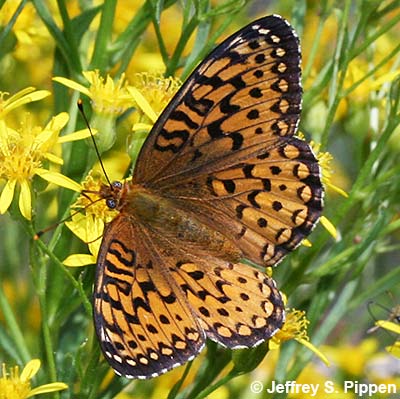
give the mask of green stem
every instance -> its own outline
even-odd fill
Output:
[[[0,308],[4,317],[5,323],[8,327],[9,331],[9,335],[11,336],[20,357],[25,365],[32,357],[26,344],[24,337],[15,317],[11,307],[5,295],[4,294],[3,287],[0,287]]]
[[[178,42],[174,52],[171,58],[169,63],[166,68],[165,76],[173,76],[179,64],[180,58],[181,60],[182,53],[190,37],[197,26],[198,25],[198,21],[196,17],[192,17],[188,24],[185,27]]]
[[[220,387],[226,384],[231,380],[241,374],[239,374],[231,372],[230,373],[223,377],[214,384],[205,389],[197,395],[194,399],[201,399],[209,397],[207,396],[209,395]]]
[[[76,40],[66,6],[65,0],[57,0],[58,5],[60,14],[62,19],[64,31],[64,37],[68,44],[70,53],[74,58],[75,72],[80,72],[82,68],[80,64],[80,59],[77,45]]]
[[[349,58],[346,54],[346,46],[348,38],[347,28],[350,8],[351,4],[351,0],[347,0],[343,11],[338,34],[338,43],[335,50],[331,83],[329,89],[329,95],[330,103],[328,104],[329,110],[325,127],[321,137],[321,144],[322,148],[326,148],[329,135],[329,131],[333,123],[334,118],[341,99],[339,94],[343,86],[347,68],[348,66]]]
[[[57,267],[59,267],[70,281],[79,294],[86,312],[92,318],[92,307],[90,301],[89,301],[81,283],[77,280],[75,278],[70,271],[54,254],[40,239],[35,241],[36,245],[40,248],[40,250],[44,252]],[[35,234],[32,228],[32,236]]]
[[[4,47],[2,46],[1,45],[11,31],[18,17],[21,13],[25,6],[27,2],[27,0],[22,0],[12,16],[9,22],[4,26],[2,26],[2,29],[0,33],[0,48]],[[0,58],[5,55],[6,54],[0,54]]]
[[[95,42],[93,57],[91,61],[91,65],[90,69],[98,68],[103,73],[108,66],[109,62],[109,54],[107,50],[107,46],[111,40],[112,31],[116,5],[116,0],[106,0],[103,5],[103,9],[101,15],[101,19],[99,28]]]
[[[50,330],[51,321],[49,319],[47,311],[46,291],[47,285],[47,268],[43,256],[37,256],[37,252],[34,247],[31,247],[30,256],[30,262],[32,266],[33,277],[35,284],[40,306],[41,316],[42,321],[41,321],[44,349],[47,362],[47,369],[49,373],[50,381],[55,382],[57,378],[56,366],[54,356],[54,350]]]

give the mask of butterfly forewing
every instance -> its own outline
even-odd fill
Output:
[[[219,170],[184,180],[179,185],[171,186],[165,195],[173,199],[176,205],[186,210],[204,222],[232,239],[240,249],[245,257],[259,264],[274,265],[285,255],[296,247],[310,232],[319,218],[322,207],[322,188],[320,180],[320,171],[317,161],[307,143],[295,137],[281,138],[281,145],[274,148],[267,148],[256,156],[228,167],[223,166]],[[208,217],[212,212],[213,218]]]
[[[141,183],[166,197],[176,199],[176,204],[202,218],[204,222],[233,238],[245,256],[255,262],[272,265],[280,261],[285,254],[296,247],[315,225],[321,212],[323,195],[318,163],[308,144],[292,136],[298,124],[301,102],[299,42],[292,28],[281,18],[273,16],[256,21],[226,40],[201,64],[184,85],[155,125],[141,152],[133,180]],[[208,217],[215,209],[218,216]]]
[[[301,100],[300,73],[300,57],[298,41],[292,28],[281,17],[270,16],[254,22],[233,35],[216,48],[199,66],[187,80],[159,118],[145,143],[139,156],[134,176],[135,181],[156,187],[166,186],[195,173],[219,169],[222,164],[233,164],[269,146],[276,145],[277,136],[292,136],[298,123]]]
[[[301,103],[299,41],[289,24],[278,16],[269,16],[254,22],[224,41],[200,64],[163,112],[146,140],[138,158],[132,181],[123,185],[120,192],[110,191],[110,195],[116,199],[120,213],[105,230],[98,261],[94,301],[95,326],[106,358],[118,373],[131,378],[151,378],[191,359],[200,352],[207,337],[229,348],[252,347],[270,338],[284,323],[284,304],[273,280],[264,273],[243,263],[241,259],[246,258],[263,266],[276,264],[311,232],[321,213],[323,193],[318,162],[308,144],[293,135],[297,128]]]

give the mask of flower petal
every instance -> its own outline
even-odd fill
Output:
[[[96,263],[96,259],[93,255],[87,254],[75,254],[68,256],[62,263],[67,266],[72,267],[78,267],[97,264]]]
[[[400,335],[400,325],[389,321],[384,320],[380,320],[375,323],[375,324],[380,327],[385,329],[386,330],[393,332]]]
[[[44,131],[48,130],[53,131],[58,131],[62,129],[68,122],[69,120],[69,116],[67,112],[61,112],[52,118],[48,123],[44,129]]]
[[[322,178],[323,183],[328,187],[337,193],[341,195],[346,198],[350,197],[349,196],[344,190],[337,186],[333,184],[327,179]]]
[[[11,111],[11,110],[16,108],[27,103],[38,101],[52,94],[51,92],[46,90],[41,90],[35,91],[35,87],[29,87],[24,89],[7,99],[7,104],[5,108],[7,112]]]
[[[20,377],[21,381],[26,382],[32,379],[37,373],[40,367],[41,363],[39,359],[32,359],[27,363],[22,372]]]
[[[89,97],[91,97],[91,94],[89,90],[84,86],[69,79],[68,79],[61,77],[54,77],[51,79],[66,86],[73,89],[78,91],[88,96]]]
[[[135,123],[132,127],[132,131],[141,131],[143,130],[149,132],[151,130],[152,126],[152,125],[144,123]]]
[[[128,87],[129,92],[140,109],[154,124],[157,119],[157,115],[152,108],[144,96],[134,87]]]
[[[77,192],[81,192],[83,188],[82,187],[81,185],[69,178],[59,173],[40,168],[35,168],[35,174],[48,181],[55,184],[72,190]]]
[[[21,189],[19,197],[19,206],[21,213],[24,217],[25,219],[30,220],[31,220],[31,192],[30,187],[27,181],[28,180],[22,180],[20,184]]]
[[[35,143],[39,146],[46,146],[48,147],[53,145],[57,140],[61,129],[68,123],[69,117],[68,113],[64,112],[61,112],[50,120],[45,127],[40,133],[36,135],[35,139]]]
[[[59,143],[63,143],[75,141],[83,139],[90,137],[90,133],[89,129],[83,129],[70,134],[69,134],[59,137],[57,142]],[[92,134],[94,135],[98,132],[96,129],[92,129]]]
[[[44,155],[45,158],[54,163],[58,165],[63,165],[64,162],[63,159],[51,153],[47,152]]]
[[[64,383],[60,382],[54,382],[37,387],[31,390],[26,398],[27,398],[40,394],[53,392],[63,390],[68,388],[68,385]]]
[[[400,358],[400,341],[396,341],[394,345],[385,347],[386,351],[392,355],[398,357],[396,358]]]
[[[330,367],[330,363],[326,356],[316,347],[310,342],[304,339],[300,338],[293,338],[301,344],[306,347],[313,352],[329,367]]]
[[[83,241],[87,243],[91,243],[95,241],[100,239],[103,233],[104,229],[104,222],[99,218],[97,218],[92,215],[85,216],[85,215],[78,213],[72,217],[72,220],[65,223],[68,228],[79,238]]]
[[[331,235],[336,241],[339,241],[340,239],[338,232],[335,227],[325,216],[321,216],[320,221],[323,226]]]
[[[9,180],[5,185],[2,192],[0,196],[0,214],[4,214],[8,209],[12,201],[14,194],[16,182],[16,180]]]

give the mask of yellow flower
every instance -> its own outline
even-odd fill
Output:
[[[393,345],[389,346],[388,346],[385,348],[387,352],[400,359],[400,341],[396,341]]]
[[[33,125],[29,114],[27,114],[18,130],[10,129],[4,121],[0,119],[0,179],[6,179],[0,197],[0,213],[4,214],[9,208],[18,187],[19,191],[19,209],[26,219],[31,220],[31,182],[35,175],[39,176],[49,182],[80,192],[82,188],[79,184],[60,173],[48,170],[43,166],[46,160],[61,165],[63,160],[50,152],[57,143],[80,139],[88,134],[81,131],[58,138],[60,131],[66,124],[69,118],[67,113],[61,113],[54,117],[50,121],[44,128]]]
[[[83,72],[83,75],[90,84],[89,88],[82,85],[69,79],[61,77],[55,77],[52,79],[68,87],[78,91],[87,96],[91,99],[94,113],[90,122],[91,126],[99,130],[99,134],[96,137],[96,142],[100,153],[106,151],[112,147],[116,139],[116,118],[128,109],[134,106],[134,102],[131,95],[127,89],[128,82],[126,81],[124,73],[115,83],[109,74],[104,78],[100,75],[98,70]]]
[[[37,373],[40,367],[40,359],[33,359],[26,364],[21,374],[20,375],[18,366],[11,368],[9,373],[7,373],[5,364],[2,365],[2,375],[0,379],[0,399],[23,399],[32,397],[39,394],[54,392],[69,388],[65,383],[57,382],[47,384],[31,389],[30,381]]]
[[[4,69],[8,72],[9,76],[14,76],[18,79],[9,79],[9,84],[15,84],[16,81],[20,82],[25,81],[33,82],[37,85],[47,84],[49,75],[51,74],[54,63],[53,59],[55,43],[48,29],[39,15],[37,9],[32,2],[26,2],[23,4],[17,0],[9,0],[1,2],[0,26],[4,27],[11,22],[12,28],[12,35],[14,43],[10,52],[4,51],[2,62],[2,73],[4,76]],[[51,8],[51,12],[56,15],[56,8],[55,2],[49,2],[45,6]]]
[[[349,196],[344,190],[337,186],[332,183],[332,177],[334,174],[330,165],[333,159],[332,155],[328,152],[320,152],[320,144],[315,142],[311,139],[310,145],[316,155],[322,170],[322,181],[325,186],[331,189],[346,198]]]
[[[115,83],[109,74],[105,78],[101,77],[99,71],[95,70],[96,71],[86,71],[82,73],[86,79],[90,84],[89,88],[71,80],[63,77],[54,77],[53,80],[75,90],[76,90],[89,97],[92,101],[92,105],[95,113],[103,115],[114,116],[114,117],[120,115],[133,105],[132,98],[127,89],[127,82],[124,73]]]
[[[13,95],[7,99],[4,98],[9,95],[9,93],[0,91],[0,119],[4,119],[4,118],[9,112],[18,107],[31,102],[38,101],[52,94],[46,90],[40,90],[36,91],[35,87],[28,87]]]
[[[128,147],[128,152],[131,158],[135,161],[138,153],[142,145],[153,125],[156,121],[158,117],[170,101],[181,85],[181,80],[172,77],[164,78],[161,74],[141,73],[136,73],[133,78],[133,86],[129,86],[128,90],[132,97],[137,111],[133,116],[133,125],[132,130],[134,133],[133,137]]]
[[[90,173],[82,184],[83,188],[83,192],[72,207],[72,208],[85,210],[85,214],[77,213],[73,214],[71,221],[66,222],[67,227],[80,239],[84,242],[88,244],[90,254],[74,254],[67,257],[63,262],[66,266],[77,267],[96,263],[97,256],[101,242],[105,224],[110,222],[118,213],[118,212],[107,207],[105,201],[99,199],[99,194],[102,184],[99,179],[95,180]]]
[[[333,359],[333,363],[345,372],[353,376],[362,376],[364,372],[367,363],[371,357],[376,352],[378,345],[375,339],[370,338],[363,341],[357,345],[350,345],[346,344],[341,346],[324,346],[323,350]]]
[[[394,333],[400,336],[400,325],[391,321],[385,320],[379,320],[374,324],[377,326]],[[399,358],[400,358],[400,341],[398,340],[392,345],[385,348],[387,352]]]
[[[300,310],[292,309],[288,309],[286,312],[286,319],[284,324],[282,328],[270,339],[269,343],[269,347],[271,350],[276,349],[284,342],[288,340],[294,339],[301,344],[306,347],[317,355],[325,364],[329,366],[329,362],[325,355],[314,346],[309,340],[307,333],[307,329],[309,322],[305,316],[305,312]]]
[[[343,385],[340,381],[335,381],[337,378],[329,378],[328,380],[325,370],[320,365],[316,365],[313,363],[308,363],[296,379],[296,383],[300,384],[301,386],[313,384],[319,384],[319,389],[313,394],[312,399],[329,399],[330,397],[333,399],[354,399],[353,393],[349,392],[344,392]],[[311,399],[311,395],[310,392],[304,392],[300,391],[299,393],[289,393],[288,398],[303,399]]]
[[[182,83],[178,78],[172,77],[165,78],[160,74],[143,72],[145,73],[135,73],[132,79],[132,86],[129,86],[128,89],[134,99],[137,109],[148,117],[153,125],[158,116],[164,109],[170,101],[181,85]],[[137,95],[138,91],[140,95]]]
[[[316,155],[320,165],[321,169],[322,177],[321,181],[326,187],[330,188],[336,192],[347,198],[348,194],[343,190],[332,183],[331,180],[333,173],[330,164],[333,158],[329,152],[320,152],[320,144],[316,143],[311,139],[310,145]],[[332,236],[335,240],[339,240],[339,234],[336,229],[334,225],[325,216],[321,216],[320,221],[323,226]],[[306,238],[302,243],[307,246],[310,246],[309,242]],[[304,139],[304,135],[301,133],[297,134],[300,138]]]

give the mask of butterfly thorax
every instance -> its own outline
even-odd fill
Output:
[[[164,197],[138,184],[125,183],[121,189],[122,195],[118,194],[119,200],[117,209],[126,216],[132,218],[133,223],[139,224],[158,233],[166,239],[171,242],[183,244],[186,248],[199,253],[206,253],[231,262],[238,262],[242,257],[242,253],[229,238],[220,233],[201,222],[194,214],[177,207],[173,200]]]

